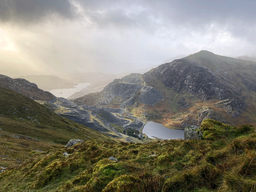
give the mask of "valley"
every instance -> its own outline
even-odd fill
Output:
[[[256,7],[255,0],[135,0],[0,0],[0,192],[256,192]]]
[[[13,79],[4,75],[0,75],[0,191],[80,191],[97,192],[128,191],[132,192],[143,191],[198,191],[202,192],[225,191],[251,191],[255,189],[255,162],[256,88],[256,62],[221,56],[207,51],[201,51],[192,55],[159,66],[143,74],[134,73],[112,81],[99,92],[92,93],[73,99],[58,97],[47,91],[42,90],[35,84],[23,79]]]

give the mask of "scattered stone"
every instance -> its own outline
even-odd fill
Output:
[[[116,162],[118,162],[118,159],[112,156],[108,158],[110,160]]]
[[[71,155],[66,152],[65,152],[62,154],[66,157],[70,156],[68,155]]]
[[[6,171],[7,168],[5,167],[0,166],[0,173],[4,173],[2,172]]]
[[[66,145],[64,146],[66,147],[70,147],[75,145],[79,143],[83,143],[85,141],[81,139],[70,139]]]
[[[156,157],[158,155],[154,154],[150,154],[152,155],[149,155],[149,157]]]
[[[46,151],[41,150],[37,149],[35,150],[33,150],[33,152],[38,153],[46,153]]]

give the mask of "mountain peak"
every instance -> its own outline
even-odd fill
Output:
[[[192,54],[194,56],[215,56],[215,54],[207,50],[202,50],[196,53]]]

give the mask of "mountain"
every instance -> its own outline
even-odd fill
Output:
[[[56,149],[67,143],[70,139],[75,138],[95,140],[109,140],[111,139],[87,127],[83,126],[56,114],[49,109],[39,104],[31,99],[24,96],[11,90],[3,88],[0,88],[0,167],[11,167],[21,163],[35,156],[40,156],[48,151]]]
[[[0,75],[0,87],[3,88],[9,89],[21,94],[34,100],[38,100],[47,101],[55,100],[56,98],[54,95],[46,91],[39,89],[37,85],[28,81],[27,80],[18,78],[19,79],[13,79],[9,77],[4,75]]]
[[[217,55],[208,51],[201,51],[192,55],[159,66],[143,74],[132,74],[120,79],[115,80],[104,88],[102,92],[87,95],[78,99],[74,100],[76,103],[90,105],[123,107],[132,113],[132,114],[145,120],[152,120],[160,122],[169,127],[178,128],[185,128],[191,126],[199,126],[203,119],[207,118],[211,118],[226,122],[238,124],[249,123],[256,124],[256,107],[255,103],[256,83],[256,62],[248,61]]]
[[[116,78],[123,76],[122,74],[113,74],[95,73],[83,73],[79,74],[75,74],[70,77],[80,83],[85,83],[83,82],[89,83],[89,86],[75,93],[68,98],[72,99],[75,99],[83,96],[87,94],[101,91],[102,89]]]
[[[249,61],[251,61],[256,62],[256,58],[255,57],[245,56],[241,56],[237,58],[239,59]]]

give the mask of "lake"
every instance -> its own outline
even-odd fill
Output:
[[[73,94],[78,92],[89,86],[91,84],[84,82],[86,83],[80,83],[71,88],[63,89],[55,89],[50,91],[52,94],[58,97],[68,98],[69,97],[73,95]]]
[[[165,140],[174,139],[184,139],[184,130],[170,129],[165,127],[161,124],[150,121],[151,122],[147,122],[144,127],[142,132],[148,136],[148,137],[153,139],[154,138]]]

